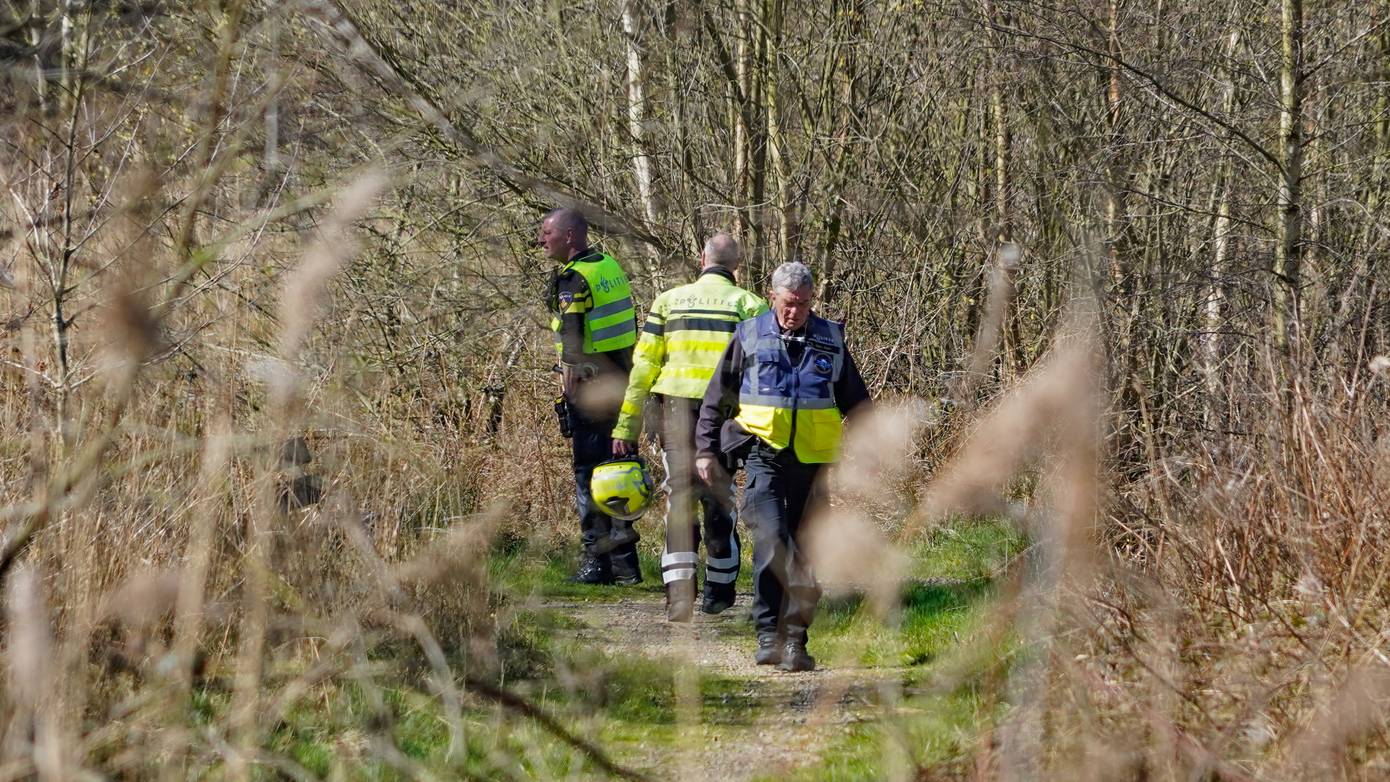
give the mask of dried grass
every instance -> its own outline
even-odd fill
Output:
[[[635,776],[493,678],[499,649],[486,564],[494,538],[505,536],[548,548],[573,536],[566,451],[549,416],[548,346],[513,323],[497,356],[446,343],[475,336],[438,330],[416,343],[411,327],[438,314],[395,304],[396,286],[485,285],[485,275],[344,286],[363,225],[394,178],[369,172],[285,206],[240,208],[229,177],[237,156],[213,154],[213,139],[235,151],[251,121],[222,137],[218,107],[174,147],[204,150],[205,171],[174,164],[106,186],[93,165],[91,243],[68,270],[56,235],[35,228],[9,244],[0,277],[12,343],[0,392],[0,422],[10,434],[1,461],[4,692],[0,694],[0,778],[307,776],[269,737],[281,720],[334,685],[359,692],[370,714],[334,738],[351,763],[374,760],[408,777],[430,777],[394,743],[382,689],[410,677],[441,704],[451,762],[468,751],[467,710],[496,705],[495,733],[507,732],[501,710],[540,723],[609,774]],[[1081,314],[1046,332],[1052,348],[1017,383],[991,383],[1016,290],[1011,263],[994,265],[983,315],[950,416],[924,400],[898,399],[853,424],[833,506],[808,526],[806,549],[828,589],[866,592],[878,617],[892,625],[907,564],[901,548],[929,527],[983,515],[1008,517],[1026,529],[1033,547],[1010,570],[978,645],[1014,645],[1006,678],[983,684],[1008,712],[980,735],[975,756],[938,769],[909,767],[914,747],[899,747],[902,774],[1040,779],[1312,779],[1381,777],[1390,762],[1390,637],[1390,445],[1386,355],[1317,368],[1276,359],[1231,370],[1230,430],[1201,436],[1162,429],[1140,388],[1138,410],[1109,409],[1103,369],[1098,325]],[[310,3],[342,44],[489,172],[517,172],[460,131],[374,52],[334,6]],[[27,226],[50,226],[61,187],[53,181],[12,186]],[[15,138],[34,160],[77,155],[49,133]],[[307,466],[281,464],[283,442],[302,436],[313,459]],[[1107,446],[1119,439],[1143,453],[1114,474]],[[123,118],[120,133],[161,139],[154,119]],[[498,343],[498,313],[482,312],[464,322]],[[196,702],[233,691],[235,704],[209,718]],[[305,509],[280,500],[311,480],[317,494]],[[311,243],[268,229],[304,217]],[[936,692],[962,686],[969,672],[945,670],[932,685]],[[214,72],[226,76],[232,41],[217,47]],[[622,388],[593,384],[594,402],[612,403]],[[78,325],[68,333],[51,322],[61,303]],[[882,713],[890,721],[905,693],[888,691]],[[134,162],[116,154],[100,163],[112,172]],[[371,245],[389,260],[395,236]],[[699,705],[685,692],[688,722]]]

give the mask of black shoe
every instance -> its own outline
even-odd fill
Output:
[[[778,665],[779,670],[789,672],[810,671],[815,669],[815,660],[807,653],[804,640],[788,639],[783,647]]]
[[[586,555],[582,559],[576,572],[568,581],[572,583],[598,585],[610,584],[614,582],[613,574],[608,566],[598,558]]]
[[[611,571],[617,584],[628,586],[642,583],[642,577],[638,554],[634,545],[630,544],[625,544],[610,555]]]
[[[687,623],[691,622],[693,618],[693,602],[683,599],[667,600],[667,617],[669,622]]]
[[[783,648],[782,639],[772,634],[758,635],[758,647],[754,656],[757,665],[772,665],[781,663]]]
[[[630,526],[619,526],[615,525],[609,535],[600,539],[593,544],[593,552],[600,555],[608,554],[624,546],[638,542],[640,537],[636,529]]]
[[[717,615],[732,607],[734,603],[734,599],[730,597],[705,594],[702,601],[701,610],[704,613],[710,615]]]

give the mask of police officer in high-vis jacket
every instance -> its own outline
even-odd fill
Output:
[[[637,340],[635,308],[627,274],[613,258],[588,246],[587,222],[580,212],[570,209],[556,209],[543,218],[537,242],[548,257],[562,265],[553,275],[549,300],[560,370],[563,400],[557,407],[572,439],[577,508],[580,518],[582,548],[580,564],[573,580],[590,584],[635,584],[641,581],[636,548],[637,535],[631,524],[610,518],[593,500],[589,487],[592,468],[610,457],[611,432],[617,420],[623,388],[632,365],[632,349]]]
[[[741,324],[720,360],[703,401],[696,433],[698,474],[704,480],[719,480],[720,458],[746,453],[747,480],[743,508],[744,521],[753,531],[754,602],[752,616],[759,641],[755,661],[789,671],[813,670],[816,661],[806,651],[807,633],[821,593],[799,542],[804,519],[823,499],[822,468],[838,459],[844,415],[868,401],[867,389],[846,346],[842,325],[816,316],[811,311],[813,292],[811,271],[795,261],[778,267],[771,280],[771,311]]]
[[[740,261],[738,243],[728,234],[718,234],[707,241],[700,256],[700,275],[696,281],[665,291],[654,300],[635,351],[634,362],[618,422],[612,432],[615,455],[634,454],[642,425],[644,404],[650,395],[656,399],[661,421],[658,431],[667,477],[669,496],[662,567],[669,620],[684,622],[692,619],[698,562],[697,548],[701,538],[697,525],[696,506],[703,512],[706,561],[701,611],[714,615],[733,606],[740,554],[733,510],[733,484],[726,478],[707,484],[698,479],[694,470],[694,424],[715,366],[740,322],[767,311],[764,299],[737,286],[734,277]]]

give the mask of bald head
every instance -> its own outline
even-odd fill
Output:
[[[538,236],[538,242],[547,257],[562,263],[588,248],[587,232],[589,224],[581,212],[570,208],[559,208],[548,213],[542,220]]]
[[[587,235],[588,223],[581,211],[570,208],[557,208],[548,213],[544,219],[550,221],[561,230],[572,230],[577,233]]]
[[[740,249],[736,240],[730,235],[726,233],[718,233],[708,239],[704,246],[701,256],[702,268],[718,266],[731,271],[736,271],[740,263]]]

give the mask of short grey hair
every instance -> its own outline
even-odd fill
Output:
[[[707,263],[711,263],[729,269],[736,269],[740,261],[740,249],[736,240],[727,233],[718,233],[708,239],[703,248],[704,255]]]
[[[793,261],[781,264],[773,273],[771,279],[771,289],[775,291],[779,290],[794,291],[813,286],[813,276],[811,271],[805,264]]]

